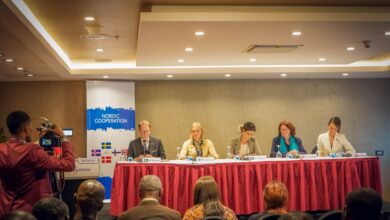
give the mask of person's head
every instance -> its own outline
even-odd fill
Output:
[[[368,188],[358,188],[349,193],[346,198],[346,203],[344,209],[344,219],[351,220],[363,220],[367,219],[374,220],[381,220],[381,214],[383,202],[381,197],[378,192],[372,189]]]
[[[254,123],[250,122],[246,122],[244,125],[240,126],[241,135],[241,139],[246,141],[250,139],[254,134],[256,130],[256,127]]]
[[[279,135],[279,136],[283,136],[284,138],[288,138],[291,136],[289,135],[295,136],[295,129],[294,125],[290,122],[285,120],[285,121],[280,122],[278,129]]]
[[[333,117],[329,120],[328,125],[328,131],[330,136],[333,136],[337,133],[335,132],[340,132],[341,128],[341,119],[338,117]]]
[[[300,212],[293,212],[285,214],[278,218],[280,219],[277,220],[313,220],[313,217],[310,215],[306,213]]]
[[[265,204],[265,210],[286,208],[287,203],[288,199],[288,191],[286,186],[282,182],[276,181],[272,181],[265,186],[263,193]]]
[[[53,197],[54,198],[46,198],[42,199],[35,204],[33,208],[32,213],[37,219],[38,220],[68,220],[69,218],[69,210],[66,204],[61,200]]]
[[[139,134],[142,139],[147,140],[149,137],[151,133],[151,125],[149,121],[144,120],[142,121],[138,124],[138,126]]]
[[[74,197],[76,205],[76,206],[80,211],[82,216],[87,216],[94,215],[103,208],[103,201],[105,197],[105,189],[103,185],[99,182],[95,180],[84,180],[80,185]]]
[[[198,179],[194,188],[194,205],[198,205],[202,204],[204,208],[204,216],[222,216],[224,212],[224,208],[220,200],[220,198],[219,189],[217,184],[213,177],[209,176],[203,176]]]
[[[199,141],[203,136],[203,129],[202,125],[198,122],[194,122],[191,127],[191,135],[192,139],[196,140],[194,141]]]
[[[141,178],[139,186],[139,191],[140,197],[141,199],[148,198],[154,198],[158,200],[160,200],[161,197],[163,192],[161,181],[159,177],[154,175],[146,175]]]
[[[14,111],[7,116],[6,122],[9,132],[14,136],[18,136],[23,139],[27,142],[31,142],[32,129],[31,126],[31,119],[29,115],[25,112],[21,111]]]
[[[11,211],[13,212],[8,213],[2,217],[1,216],[0,220],[37,220],[33,215],[27,212],[23,211]]]

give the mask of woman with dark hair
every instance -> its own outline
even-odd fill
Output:
[[[226,207],[221,203],[220,198],[218,186],[213,177],[209,176],[204,176],[199,178],[195,185],[194,192],[194,206],[188,209],[183,216],[183,220],[200,220],[208,216],[218,216],[222,217],[227,220],[236,220],[237,218],[234,212],[230,209]]]
[[[243,157],[247,155],[260,155],[261,153],[259,147],[259,146],[254,135],[256,128],[255,124],[251,122],[247,122],[243,125],[240,125],[240,128],[241,136],[237,138],[232,139],[231,144],[232,145],[230,145],[233,150],[233,154],[236,155],[240,155],[238,156]]]
[[[318,137],[317,146],[318,154],[321,156],[327,156],[331,153],[339,153],[343,152],[351,154],[356,152],[355,151],[355,150],[344,135],[340,133],[339,133],[341,129],[341,121],[339,117],[333,117],[329,120],[328,125],[328,132],[319,135]]]
[[[287,121],[283,121],[279,123],[278,131],[279,135],[277,137],[273,138],[273,141],[271,151],[271,157],[275,157],[278,151],[279,150],[282,154],[283,158],[284,157],[288,154],[289,154],[295,157],[299,154],[306,154],[306,151],[303,146],[302,143],[301,139],[295,136],[296,133],[294,125],[291,122]]]

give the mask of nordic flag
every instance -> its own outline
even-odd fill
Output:
[[[111,156],[102,156],[101,159],[101,163],[111,163]]]
[[[101,148],[104,149],[111,149],[111,142],[102,142],[101,144]]]
[[[101,149],[92,149],[91,152],[91,156],[101,156]]]

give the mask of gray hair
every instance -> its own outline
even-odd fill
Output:
[[[158,176],[152,175],[145,175],[147,176],[143,176],[140,181],[139,189],[141,192],[146,191],[157,191],[162,189],[162,185],[160,180]]]

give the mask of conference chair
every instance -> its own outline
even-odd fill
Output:
[[[204,217],[203,220],[225,220],[225,218],[221,216],[206,216],[208,217]]]
[[[276,214],[268,214],[264,215],[257,219],[260,220],[276,220],[282,215]]]
[[[317,145],[312,149],[311,154],[316,154],[318,149],[317,150]]]
[[[329,211],[323,214],[319,219],[320,220],[342,220],[343,212],[343,210],[333,210]]]

